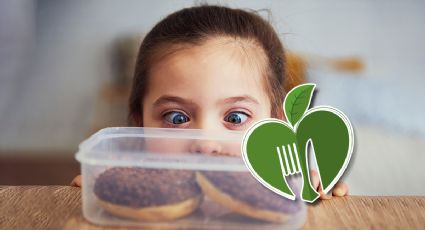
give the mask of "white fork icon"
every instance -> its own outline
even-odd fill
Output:
[[[291,148],[291,144],[283,145],[279,147],[279,146],[276,147],[278,156],[279,157],[280,165],[282,170],[282,174],[285,176],[294,175],[292,174],[300,173],[301,171],[300,163],[299,161],[297,147],[295,143],[292,143],[292,147]]]

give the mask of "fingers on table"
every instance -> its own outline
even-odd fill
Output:
[[[334,196],[338,196],[342,197],[343,196],[348,195],[348,187],[345,183],[341,182],[338,182],[333,189],[332,193]]]
[[[76,176],[73,180],[72,179],[71,186],[80,187],[81,187],[81,175]]]
[[[328,195],[325,193],[324,192],[322,187],[320,184],[320,179],[318,174],[316,170],[311,170],[310,173],[311,178],[311,182],[313,186],[314,189],[319,192],[320,196],[320,199],[331,199],[332,196],[343,196],[348,195],[348,187],[345,183],[341,182],[338,182],[333,189],[332,194],[332,195]]]

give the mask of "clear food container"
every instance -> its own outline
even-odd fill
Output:
[[[208,132],[201,130],[145,128],[125,128],[108,128],[101,130],[80,144],[76,158],[81,163],[83,214],[86,219],[93,223],[106,226],[134,226],[152,228],[262,229],[298,229],[304,224],[306,216],[306,205],[299,199],[293,201],[280,196],[267,189],[252,176],[245,165],[241,156],[242,132]],[[294,177],[288,177],[287,181],[295,193],[299,194],[299,186]]]

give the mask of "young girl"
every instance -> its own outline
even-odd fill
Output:
[[[284,95],[294,83],[285,73],[284,49],[276,33],[270,24],[255,13],[218,6],[200,6],[180,10],[170,15],[158,23],[145,37],[139,51],[130,100],[130,109],[129,118],[133,125],[147,127],[231,130],[245,130],[258,120],[270,117],[284,119],[282,106]],[[344,196],[349,192],[346,184],[338,183],[333,190],[333,195]],[[318,173],[312,171],[312,183],[320,193]],[[78,175],[71,184],[81,187],[81,180]],[[219,154],[217,149],[212,148],[207,151]],[[331,197],[321,193],[321,198]]]

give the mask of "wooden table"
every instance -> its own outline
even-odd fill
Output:
[[[350,196],[342,198],[334,198],[331,200],[325,200],[309,206],[307,222],[304,226],[305,229],[314,229],[318,228],[327,229],[389,229],[397,228],[400,229],[425,229],[425,196],[395,197],[374,197]],[[0,229],[106,229],[89,223],[82,218],[81,207],[81,192],[80,188],[65,186],[2,186],[0,189]]]

